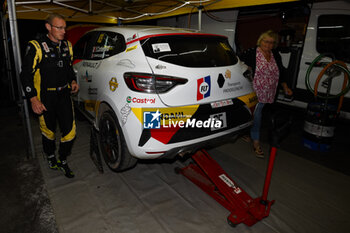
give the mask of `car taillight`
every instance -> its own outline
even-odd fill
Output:
[[[135,73],[127,72],[129,73],[124,73],[124,78],[127,85],[131,90],[139,92],[156,93],[164,93],[168,91],[177,85],[185,84],[188,80],[187,79],[168,76],[160,75],[156,75],[140,73]]]

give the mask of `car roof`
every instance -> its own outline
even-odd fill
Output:
[[[178,28],[170,27],[154,26],[134,25],[127,25],[129,26],[124,26],[104,27],[100,27],[93,30],[94,31],[110,31],[119,33],[124,35],[126,41],[136,40],[141,38],[150,36],[155,35],[159,35],[180,34],[185,34],[212,35],[221,36],[223,35],[210,34],[198,31],[199,30],[189,29]]]

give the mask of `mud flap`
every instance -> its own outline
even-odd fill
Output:
[[[104,173],[100,152],[98,146],[98,132],[94,126],[92,126],[90,132],[90,157],[98,170],[101,174]]]

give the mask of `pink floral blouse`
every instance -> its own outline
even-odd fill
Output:
[[[276,62],[274,58],[273,54],[271,54],[271,58],[269,62],[266,59],[260,50],[261,49],[256,49],[256,69],[253,82],[253,87],[257,95],[259,103],[270,103],[274,102],[274,100],[278,84],[279,76],[279,70]]]

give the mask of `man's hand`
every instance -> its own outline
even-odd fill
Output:
[[[35,96],[30,99],[31,103],[32,109],[35,113],[40,115],[41,113],[42,115],[43,111],[47,111],[47,110],[43,103]]]
[[[79,90],[79,86],[74,79],[71,83],[71,93],[77,93]]]

